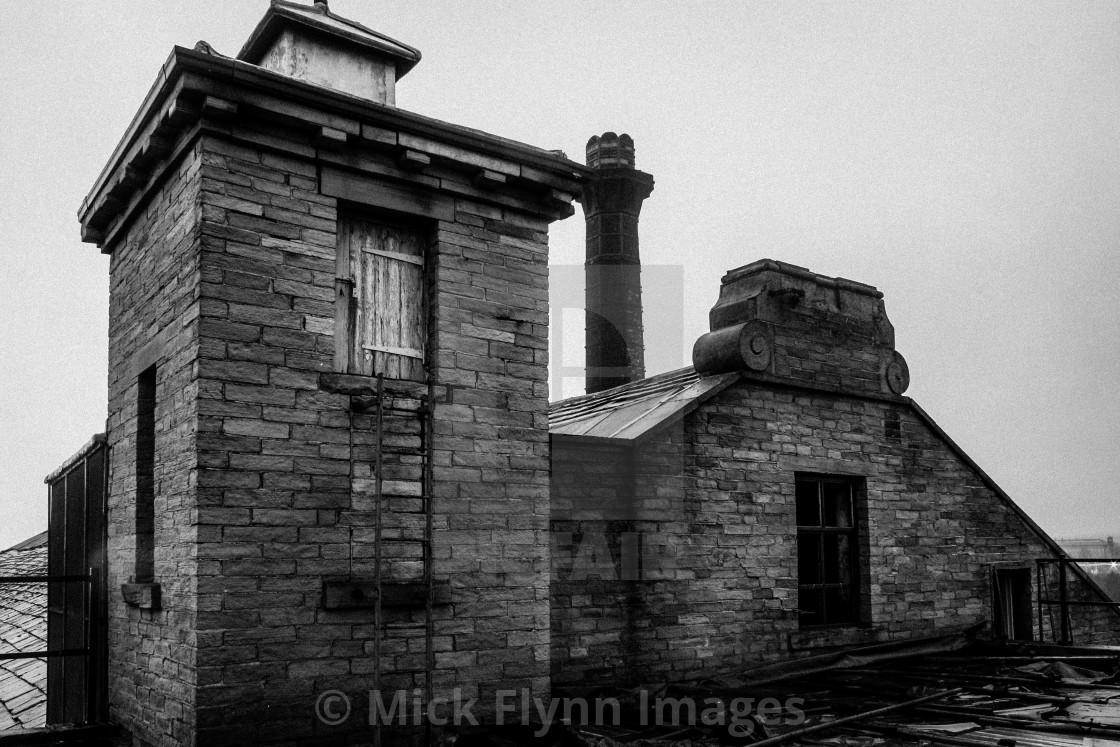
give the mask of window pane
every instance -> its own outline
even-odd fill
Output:
[[[818,590],[807,590],[801,589],[799,592],[798,604],[799,614],[799,622],[801,626],[806,626],[819,625],[825,623],[822,612],[822,592]]]
[[[835,527],[852,527],[852,502],[850,484],[824,482],[822,486],[824,509],[824,525]]]
[[[848,587],[841,589],[829,589],[824,592],[826,616],[824,620],[825,624],[846,624],[856,622],[856,612],[853,595]]]
[[[824,583],[841,583],[850,584],[852,580],[851,555],[851,536],[842,534],[829,534],[823,535],[824,553]]]
[[[821,526],[820,515],[819,483],[815,481],[797,481],[796,486],[796,497],[797,525],[802,526]]]
[[[859,560],[860,545],[855,510],[855,488],[854,481],[841,477],[797,479],[795,486],[798,544],[799,622],[802,627],[841,625],[854,625],[860,622]],[[830,588],[807,589],[806,586],[825,586]]]
[[[813,584],[821,582],[820,573],[820,562],[821,556],[820,535],[809,533],[801,533],[798,537],[798,584]]]
[[[154,581],[156,512],[155,508],[156,418],[157,368],[153,365],[139,375],[137,383],[137,416],[135,446],[136,492],[135,531],[136,552],[135,561],[135,580],[139,583]]]

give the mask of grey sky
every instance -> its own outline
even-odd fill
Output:
[[[568,153],[579,161],[588,136],[610,130],[630,133],[636,141],[639,167],[655,175],[658,186],[642,211],[642,254],[647,264],[685,265],[684,351],[649,361],[650,373],[687,363],[691,343],[703,330],[723,271],[766,256],[879,286],[912,374],[911,394],[1044,528],[1059,536],[1120,534],[1116,486],[1120,478],[1120,257],[1120,4],[1111,2],[1017,3],[557,2],[429,2],[332,0],[332,9],[421,49],[425,59],[397,87],[400,107]],[[0,24],[0,275],[7,283],[0,305],[5,334],[0,362],[0,548],[45,528],[45,475],[104,426],[108,260],[78,240],[76,210],[174,45],[206,39],[224,54],[235,54],[267,6],[262,0],[120,1],[17,4]],[[559,266],[582,262],[583,226],[580,212],[552,230],[552,261]]]

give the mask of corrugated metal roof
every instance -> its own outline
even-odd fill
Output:
[[[47,620],[46,616],[47,588],[45,583],[0,584],[0,652],[19,652],[47,649]],[[42,659],[0,661],[0,732],[6,729],[40,727],[45,724],[46,700],[46,661]],[[0,576],[46,575],[47,571],[47,532],[36,536],[0,553]]]
[[[549,435],[631,441],[638,440],[662,426],[679,418],[738,379],[739,373],[730,373],[703,378],[691,367],[662,374],[593,394],[561,400],[551,405],[549,411]]]

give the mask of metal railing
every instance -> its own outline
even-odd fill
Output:
[[[1056,627],[1059,632],[1058,643],[1070,646],[1073,642],[1071,615],[1071,607],[1107,607],[1120,612],[1120,602],[1099,600],[1070,599],[1069,590],[1069,573],[1068,566],[1072,564],[1120,564],[1120,559],[1112,558],[1105,559],[1093,558],[1043,558],[1037,560],[1038,620],[1039,639],[1042,640],[1046,620],[1049,622],[1052,637]],[[1058,565],[1058,599],[1050,599],[1050,581],[1048,568],[1053,565]],[[1053,620],[1053,609],[1056,605],[1059,609],[1060,623],[1055,627]]]
[[[65,647],[70,631],[74,629],[68,623],[67,617],[73,609],[53,610],[47,602],[43,610],[46,616],[48,648],[44,650],[5,652],[0,652],[0,661],[70,657],[85,657],[85,677],[83,698],[85,702],[85,714],[87,723],[96,712],[96,691],[94,677],[95,665],[93,661],[94,642],[99,634],[97,616],[93,613],[92,600],[97,598],[99,577],[92,569],[89,574],[0,576],[0,585],[15,584],[68,584],[79,583],[83,585],[83,591],[80,610],[80,618],[82,622],[82,645],[78,647]],[[52,628],[51,614],[62,614],[61,636],[63,647],[51,648]],[[65,694],[51,692],[50,677],[45,691],[47,699],[65,697]],[[44,599],[49,598],[49,594],[44,592]]]

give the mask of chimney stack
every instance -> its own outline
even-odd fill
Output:
[[[586,221],[586,390],[589,394],[640,379],[645,377],[638,224],[642,202],[653,192],[653,176],[636,169],[634,143],[630,135],[609,132],[589,139],[586,149],[587,165],[595,171],[581,198]]]
[[[840,392],[900,397],[909,385],[909,369],[903,357],[895,349],[895,332],[886,314],[882,293],[872,286],[842,278],[831,278],[788,263],[763,259],[728,272],[723,278],[718,301],[709,313],[711,331],[698,339],[693,349],[693,364],[699,374],[706,376],[741,370],[765,378]]]
[[[289,0],[272,0],[268,10],[239,54],[238,59],[286,76],[386,105],[395,105],[396,82],[418,63],[421,56],[418,50],[331,12],[327,0],[317,0],[311,6]]]

